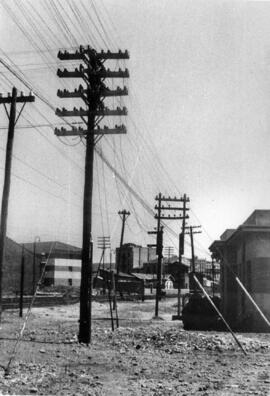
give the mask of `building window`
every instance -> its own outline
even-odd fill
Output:
[[[71,273],[73,269],[73,268],[74,267],[70,266],[68,268]]]

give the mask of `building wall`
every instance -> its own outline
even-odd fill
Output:
[[[134,269],[139,268],[143,268],[143,263],[149,262],[150,261],[156,258],[156,250],[151,248],[139,246],[135,246],[132,250],[133,252],[133,262],[132,264]]]
[[[120,272],[131,273],[135,269],[142,269],[144,263],[148,262],[156,258],[156,253],[155,249],[146,247],[139,246],[131,244],[124,244],[121,251],[120,268]],[[116,249],[116,261],[120,260],[119,259],[119,248]]]
[[[246,261],[242,265],[241,279],[245,286],[268,319],[270,316],[270,234],[260,233],[250,234],[246,241],[246,249],[244,257]],[[252,323],[253,330],[263,330],[264,324],[262,319],[248,300],[248,298],[242,294],[242,298],[241,313],[244,318],[248,318]]]
[[[242,236],[236,242],[233,249],[230,245],[226,249],[226,257],[231,256],[229,262],[233,270],[237,275],[247,290],[266,316],[270,318],[270,233],[256,232],[252,233],[242,233]],[[223,267],[222,285],[223,285],[222,291],[223,309],[225,315],[232,325],[238,326],[239,323],[248,329],[254,331],[269,331],[253,305],[237,283],[226,267]],[[235,260],[232,259],[232,253],[235,249]]]
[[[81,260],[72,259],[54,258],[56,259],[50,259],[46,267],[46,271],[44,283],[47,285],[53,285],[58,286],[56,285],[71,286],[80,286],[81,274]]]
[[[231,246],[223,250],[224,260],[228,265],[221,265],[221,296],[222,302],[221,307],[225,317],[231,324],[236,323],[238,314],[237,302],[239,290],[233,275],[227,266],[230,266],[234,273],[237,273],[237,262],[236,260],[237,254],[234,248]]]

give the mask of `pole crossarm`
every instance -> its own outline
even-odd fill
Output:
[[[107,237],[105,236],[101,237],[98,237],[97,240],[98,248],[104,250],[105,250],[111,247],[110,238],[110,236]]]
[[[82,108],[78,109],[75,106],[73,110],[68,110],[64,108],[61,109],[57,108],[55,113],[57,116],[64,117],[74,117],[78,116],[81,117],[85,117],[89,115],[89,113],[95,116],[102,116],[100,117],[107,116],[126,116],[127,114],[127,109],[125,106],[122,108],[118,107],[115,109],[110,109],[106,107],[102,109],[98,109],[94,111],[90,111]]]
[[[31,94],[27,95],[24,95],[21,91],[21,95],[16,97],[16,103],[20,103],[33,102],[35,101],[35,96]],[[0,96],[0,104],[4,104],[11,103],[12,101],[12,97],[10,93],[8,93],[8,95],[3,97],[1,93]]]
[[[118,211],[118,214],[122,220],[125,219],[125,221],[130,214],[130,212],[125,210],[125,209],[121,211]]]
[[[182,207],[171,207],[170,205],[168,206],[163,206],[162,204],[161,209],[162,210],[179,210],[181,211],[182,210],[183,212],[184,208]],[[158,207],[159,206],[155,205],[155,209],[158,209]],[[187,210],[189,210],[189,208],[184,209]]]
[[[169,220],[179,220],[188,219],[189,217],[188,215],[184,216],[186,217],[173,215],[171,217],[170,215],[166,216],[160,215],[160,217],[157,213],[154,217],[156,218],[154,219],[158,219],[158,218],[162,220],[166,219]]]
[[[196,229],[200,229],[201,227],[201,225],[196,225],[198,226],[189,226],[189,232],[188,230],[184,233],[188,235],[192,233],[193,234],[198,234],[203,232],[201,230],[195,231],[192,230]]]
[[[61,129],[55,128],[55,135],[58,136],[84,136],[88,134],[100,135],[113,134],[126,134],[127,130],[125,126],[123,125],[117,126],[116,124],[115,128],[110,128],[106,126],[102,127],[104,128],[99,128],[91,130],[87,130],[82,128],[83,127],[76,128],[78,127],[74,127],[70,130],[68,130],[62,127]]]
[[[172,197],[168,196],[170,197],[161,196],[160,199],[158,195],[157,197],[156,195],[155,200],[165,201],[178,202],[190,202],[189,198],[187,197],[183,197],[179,198],[175,197]]]
[[[87,56],[90,60],[92,56],[100,60],[106,60],[113,59],[111,60],[129,59],[129,53],[126,49],[124,52],[120,50],[117,52],[106,51],[97,52],[92,48],[89,46],[86,47],[80,46],[79,50],[76,50],[76,51],[72,53],[65,50],[66,51],[59,51],[58,54],[58,58],[61,60],[84,60]]]
[[[83,78],[86,76],[93,76],[98,77],[102,79],[111,78],[129,78],[129,74],[128,69],[123,70],[119,68],[119,70],[117,71],[113,71],[109,69],[101,70],[96,71],[88,68],[84,68],[83,66],[80,66],[80,68],[75,68],[75,70],[68,71],[65,67],[63,70],[59,69],[57,71],[57,76],[61,78]]]
[[[80,98],[84,99],[87,94],[87,91],[81,84],[78,89],[74,89],[74,91],[68,91],[67,89],[61,90],[59,89],[57,92],[57,96],[61,98]],[[126,86],[122,88],[118,87],[115,89],[110,89],[106,87],[102,87],[100,91],[101,96],[104,97],[125,96],[129,95],[128,94],[128,90]]]

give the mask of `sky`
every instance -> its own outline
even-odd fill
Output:
[[[81,106],[56,97],[57,88],[75,88],[79,81],[64,81],[56,76],[57,67],[75,67],[57,60],[58,48],[74,49],[79,45],[90,45],[96,49],[129,50],[130,60],[109,63],[110,68],[129,68],[130,78],[124,81],[108,81],[109,86],[128,85],[129,97],[107,101],[110,107],[126,105],[129,113],[127,117],[104,120],[103,124],[112,125],[125,123],[128,135],[103,137],[97,145],[112,166],[143,199],[148,207],[148,212],[126,188],[111,169],[96,154],[94,173],[93,235],[95,261],[101,255],[96,243],[99,236],[111,236],[112,249],[119,245],[121,226],[118,210],[126,209],[132,212],[127,221],[125,241],[145,245],[154,241],[146,232],[156,225],[149,208],[154,208],[157,193],[179,197],[186,193],[190,199],[190,218],[187,225],[202,225],[202,234],[196,235],[195,253],[200,257],[207,257],[210,244],[228,228],[236,228],[256,209],[270,209],[269,143],[270,105],[270,2],[248,1],[110,0],[46,0],[0,1],[0,57],[27,81],[31,87],[50,103],[51,108],[36,96],[35,104],[27,104],[18,123],[15,136],[7,234],[19,242],[31,242],[38,236],[43,240],[58,240],[80,246],[82,230],[82,205],[84,178],[84,143],[77,138],[56,139],[52,127],[62,121],[54,115],[53,108]],[[29,89],[1,64],[0,69],[0,91],[4,94],[10,91],[13,85],[28,94]],[[2,137],[0,145],[0,182],[2,186],[6,136],[7,118],[3,106],[0,110],[0,124]],[[176,235],[180,232],[181,222],[172,220],[166,222],[170,229],[165,232],[165,246],[174,246],[176,253],[178,244]],[[186,256],[191,255],[187,236]]]

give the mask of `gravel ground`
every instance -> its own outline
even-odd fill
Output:
[[[27,395],[139,395],[155,396],[178,395],[270,395],[270,374],[269,369],[270,347],[269,334],[236,334],[247,353],[245,356],[229,333],[184,331],[180,321],[171,322],[171,315],[175,313],[174,300],[164,300],[160,306],[160,320],[153,320],[154,300],[143,303],[119,303],[118,308],[121,326],[112,333],[110,326],[108,304],[93,303],[92,344],[88,347],[77,343],[79,305],[50,308],[34,308],[25,330],[23,339],[18,346],[15,357],[11,365],[9,375],[4,375],[4,369],[0,369],[0,394]],[[16,311],[4,311],[0,334],[1,353],[0,366],[6,367],[12,353],[19,330],[23,323]]]

